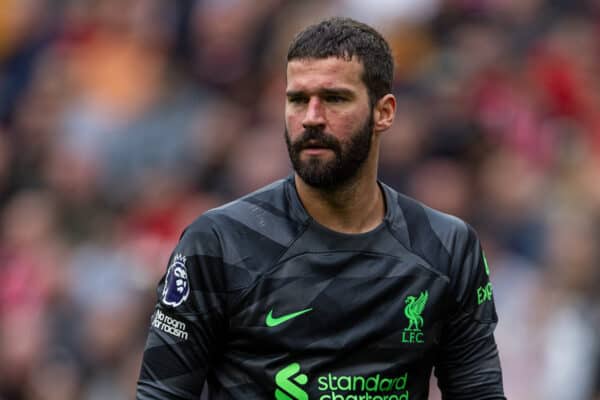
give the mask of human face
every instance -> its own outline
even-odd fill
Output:
[[[332,57],[323,59],[294,60],[289,62],[287,70],[286,132],[285,137],[291,161],[296,172],[305,183],[316,188],[331,189],[341,186],[355,178],[369,157],[372,143],[373,119],[367,89],[362,80],[363,65],[355,59],[348,61],[338,58]]]

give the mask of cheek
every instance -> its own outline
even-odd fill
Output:
[[[303,130],[302,121],[301,117],[296,113],[294,113],[286,109],[285,116],[285,124],[287,129],[290,136],[293,137]]]
[[[355,134],[357,130],[361,128],[368,116],[363,112],[356,111],[352,112],[337,113],[329,119],[330,131],[340,138],[348,138]]]

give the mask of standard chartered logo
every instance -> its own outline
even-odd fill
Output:
[[[308,400],[308,394],[301,388],[297,385],[305,385],[308,380],[307,376],[304,374],[298,374],[300,371],[300,365],[297,363],[292,363],[278,372],[275,377],[275,382],[278,387],[275,391],[275,398],[278,400]],[[290,379],[295,375],[294,379]]]
[[[328,374],[317,377],[318,400],[409,400],[409,393],[407,389],[408,379],[408,372],[398,376],[386,376],[379,374],[366,376],[358,375],[337,375],[329,372]],[[298,363],[292,363],[279,371],[275,377],[277,387],[275,394],[275,400],[309,400],[309,395],[298,385],[307,385],[308,379],[305,374],[300,373],[301,367]]]

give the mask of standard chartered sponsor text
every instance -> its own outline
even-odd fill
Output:
[[[330,373],[317,378],[318,386],[318,390],[322,393],[319,398],[321,400],[409,400],[409,393],[407,389],[408,373],[395,377],[385,377],[378,374],[370,376],[350,375],[335,375]]]
[[[152,324],[154,327],[169,334],[181,339],[186,340],[188,339],[188,334],[186,331],[186,324],[176,319],[170,317],[161,312],[161,310],[157,310]]]

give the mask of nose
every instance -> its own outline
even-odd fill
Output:
[[[303,119],[302,124],[304,128],[311,127],[323,127],[325,124],[325,116],[323,106],[319,98],[315,96],[316,97],[311,97],[308,103],[305,114]]]

